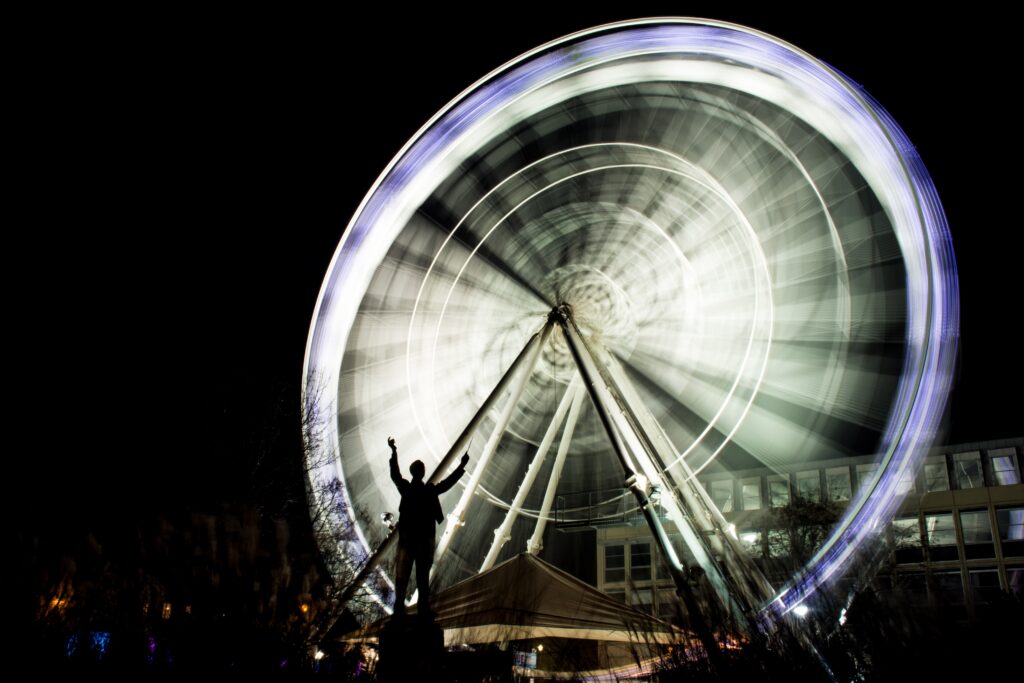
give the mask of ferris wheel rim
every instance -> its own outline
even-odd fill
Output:
[[[955,265],[950,282],[951,254],[948,247],[945,220],[930,180],[902,132],[877,104],[871,102],[839,73],[791,45],[755,30],[725,22],[685,18],[654,18],[608,24],[572,34],[540,46],[503,65],[475,83],[454,99],[425,124],[397,154],[371,188],[359,206],[332,259],[329,273],[333,274],[349,239],[359,239],[357,223],[382,185],[426,134],[482,86],[493,83],[500,76],[557,47],[604,34],[665,25],[707,26],[741,32],[770,42],[800,56],[826,71],[856,99],[860,100],[868,114],[873,117],[897,154],[909,184],[916,196],[916,211],[923,226],[925,271],[930,279],[923,326],[929,332],[921,337],[919,346],[908,347],[907,362],[913,360],[917,370],[912,386],[907,389],[901,377],[901,395],[909,391],[914,397],[943,396],[948,390],[948,377],[943,381],[941,366],[949,361],[951,342],[955,349],[956,321]],[[888,445],[872,490],[893,490],[894,486],[886,484],[884,476],[895,459],[904,467],[922,452],[920,448],[909,442],[909,438],[920,432],[933,432],[936,423],[934,402],[923,410],[932,413],[914,421],[916,401],[912,400],[901,412],[900,419],[890,422],[886,434]],[[303,382],[303,396],[307,396],[307,382],[312,381],[311,361],[317,324],[325,298],[329,297],[330,275],[325,281],[316,305],[307,344]],[[808,594],[798,582],[777,598],[784,609],[790,609]],[[849,521],[863,510],[870,498],[865,493]],[[818,565],[835,558],[825,552],[812,560]],[[932,389],[927,388],[929,368],[939,378]],[[848,522],[842,529],[843,535],[851,529]],[[339,460],[337,464],[342,481],[344,477]],[[938,336],[933,333],[936,327],[940,328]],[[356,532],[361,536],[357,523]]]

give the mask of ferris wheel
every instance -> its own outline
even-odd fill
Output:
[[[303,396],[307,413],[323,419],[309,453],[315,508],[331,510],[338,530],[324,549],[337,566],[356,567],[384,605],[391,571],[378,562],[392,537],[380,518],[398,509],[399,496],[389,478],[385,438],[397,438],[405,465],[418,458],[440,479],[466,449],[471,457],[468,475],[441,500],[450,515],[438,541],[434,572],[443,585],[473,575],[518,552],[542,553],[555,499],[590,490],[644,511],[671,564],[684,552],[699,564],[724,603],[741,614],[764,609],[784,614],[836,575],[898,506],[898,481],[928,450],[948,394],[958,326],[955,270],[944,215],[927,171],[899,127],[866,93],[831,68],[781,40],[744,27],[707,20],[661,19],[608,24],[545,44],[481,78],[425,124],[395,157],[365,197],[343,235],[320,293],[307,345]],[[879,465],[809,565],[784,585],[771,586],[756,570],[699,478],[707,472],[755,467],[778,468],[876,451]],[[664,534],[666,520],[680,533],[682,547]],[[656,493],[664,515],[649,512]]]

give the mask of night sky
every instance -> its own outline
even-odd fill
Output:
[[[11,357],[16,376],[27,380],[14,427],[29,430],[28,445],[7,453],[27,469],[15,471],[52,522],[102,509],[124,515],[189,501],[231,500],[248,475],[244,452],[256,429],[297,408],[305,340],[317,294],[334,249],[358,202],[393,155],[429,117],[481,75],[540,43],[589,26],[646,12],[551,18],[511,9],[496,22],[481,15],[461,18],[478,31],[459,30],[439,15],[399,18],[394,7],[373,21],[315,17],[239,16],[140,20],[131,32],[112,28],[84,31],[73,21],[38,27],[40,41],[26,54],[18,145],[25,150],[14,190],[29,207],[20,220],[30,247],[8,251],[7,258],[31,273],[13,283],[18,345]],[[1018,114],[1007,103],[1019,79],[1010,77],[1010,27],[971,24],[959,16],[890,24],[869,14],[790,17],[776,12],[744,14],[691,5],[672,6],[672,12],[736,21],[784,38],[849,75],[886,107],[916,144],[936,183],[951,226],[960,275],[962,330],[959,376],[950,411],[949,442],[1021,436],[1021,405],[1019,228],[1017,175],[995,169],[1017,153]],[[298,426],[282,438],[297,440]]]

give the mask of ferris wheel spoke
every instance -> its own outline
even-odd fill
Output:
[[[529,294],[541,304],[544,310],[549,310],[554,304],[549,301],[550,297],[536,287],[532,281],[510,265],[504,257],[490,246],[485,240],[472,244],[468,237],[476,239],[476,236],[462,231],[451,232],[449,225],[458,225],[459,221],[454,218],[444,221],[435,217],[439,209],[435,206],[432,211],[421,211],[420,216],[440,232],[450,236],[449,244],[458,245],[469,255],[480,261],[495,272],[499,273],[525,293]],[[543,263],[542,255],[531,249],[529,263]]]

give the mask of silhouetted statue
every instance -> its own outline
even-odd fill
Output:
[[[464,454],[458,467],[445,479],[435,484],[424,483],[425,467],[422,461],[415,461],[410,465],[411,483],[401,476],[397,459],[397,448],[394,438],[388,438],[388,444],[391,449],[390,474],[402,497],[399,510],[400,514],[398,529],[399,534],[395,578],[395,614],[402,614],[405,610],[404,602],[413,563],[416,564],[419,615],[429,614],[429,575],[435,548],[435,526],[443,521],[444,517],[438,496],[453,487],[464,472],[469,459],[468,453]]]

